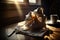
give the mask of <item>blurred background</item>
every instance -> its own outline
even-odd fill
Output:
[[[15,28],[18,22],[20,22],[23,21],[25,19],[25,15],[31,11],[33,11],[35,9],[39,7],[43,7],[44,8],[44,13],[47,16],[48,19],[50,19],[50,16],[51,14],[57,14],[60,20],[60,0],[2,0],[2,1],[0,1],[0,38],[1,40],[24,40],[25,38],[24,35],[20,35],[20,36],[19,35],[16,36],[14,33],[14,36],[11,37],[11,38],[7,38],[7,34],[10,33],[12,30],[14,30],[15,27]],[[23,38],[19,38],[20,36],[22,36]],[[17,36],[19,36],[18,38]],[[9,32],[9,31],[11,31]]]

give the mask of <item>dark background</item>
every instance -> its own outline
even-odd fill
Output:
[[[42,0],[42,5],[45,9],[45,13],[48,17],[52,14],[57,14],[59,17],[60,20],[60,0]]]

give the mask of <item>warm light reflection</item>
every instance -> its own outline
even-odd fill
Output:
[[[42,13],[44,13],[44,10],[41,6],[40,10],[41,8]]]
[[[57,20],[57,22],[60,22],[60,20]]]
[[[49,34],[50,38],[54,39],[54,37],[51,33],[50,36]]]
[[[19,1],[21,1],[22,3],[23,0],[7,0],[7,3],[10,4],[15,4],[18,12],[20,17],[21,15],[22,17],[22,12],[21,8],[20,3]]]
[[[56,29],[57,28],[47,25],[46,24],[46,28],[51,29],[49,30],[55,31]]]
[[[19,22],[18,25],[19,26],[23,25],[27,22],[25,21],[21,21],[23,22]]]
[[[34,19],[35,15],[33,11],[31,14]]]
[[[53,21],[49,20],[51,21],[47,21],[44,23],[49,24],[53,24]]]
[[[23,30],[27,30],[29,28],[25,25],[26,21],[21,21],[23,22],[18,23],[18,26],[20,26],[20,29]]]
[[[20,5],[17,0],[14,0],[14,2],[16,6],[18,12],[21,17],[22,15],[22,13]]]
[[[46,29],[47,28],[55,32],[60,32],[60,28],[57,28],[52,26],[46,25]]]
[[[14,3],[15,0],[6,0],[8,4],[9,3],[11,4]],[[24,0],[17,0],[17,2],[22,3],[20,2],[24,2]]]
[[[29,0],[30,3],[36,3],[36,0]]]
[[[24,0],[17,0],[20,2],[24,2]]]
[[[47,21],[44,23],[49,24],[53,24],[53,21],[51,20]],[[57,20],[57,22],[60,22],[60,20]]]
[[[48,36],[44,36],[44,39],[46,39],[46,38],[50,39],[50,37]]]
[[[29,28],[25,25],[21,27],[21,30],[27,30]]]
[[[53,26],[46,25],[46,29],[47,27],[48,29],[53,31],[53,33],[48,36],[45,36],[45,38],[47,38],[51,40],[52,39],[59,39],[60,35],[60,28],[57,28]]]

